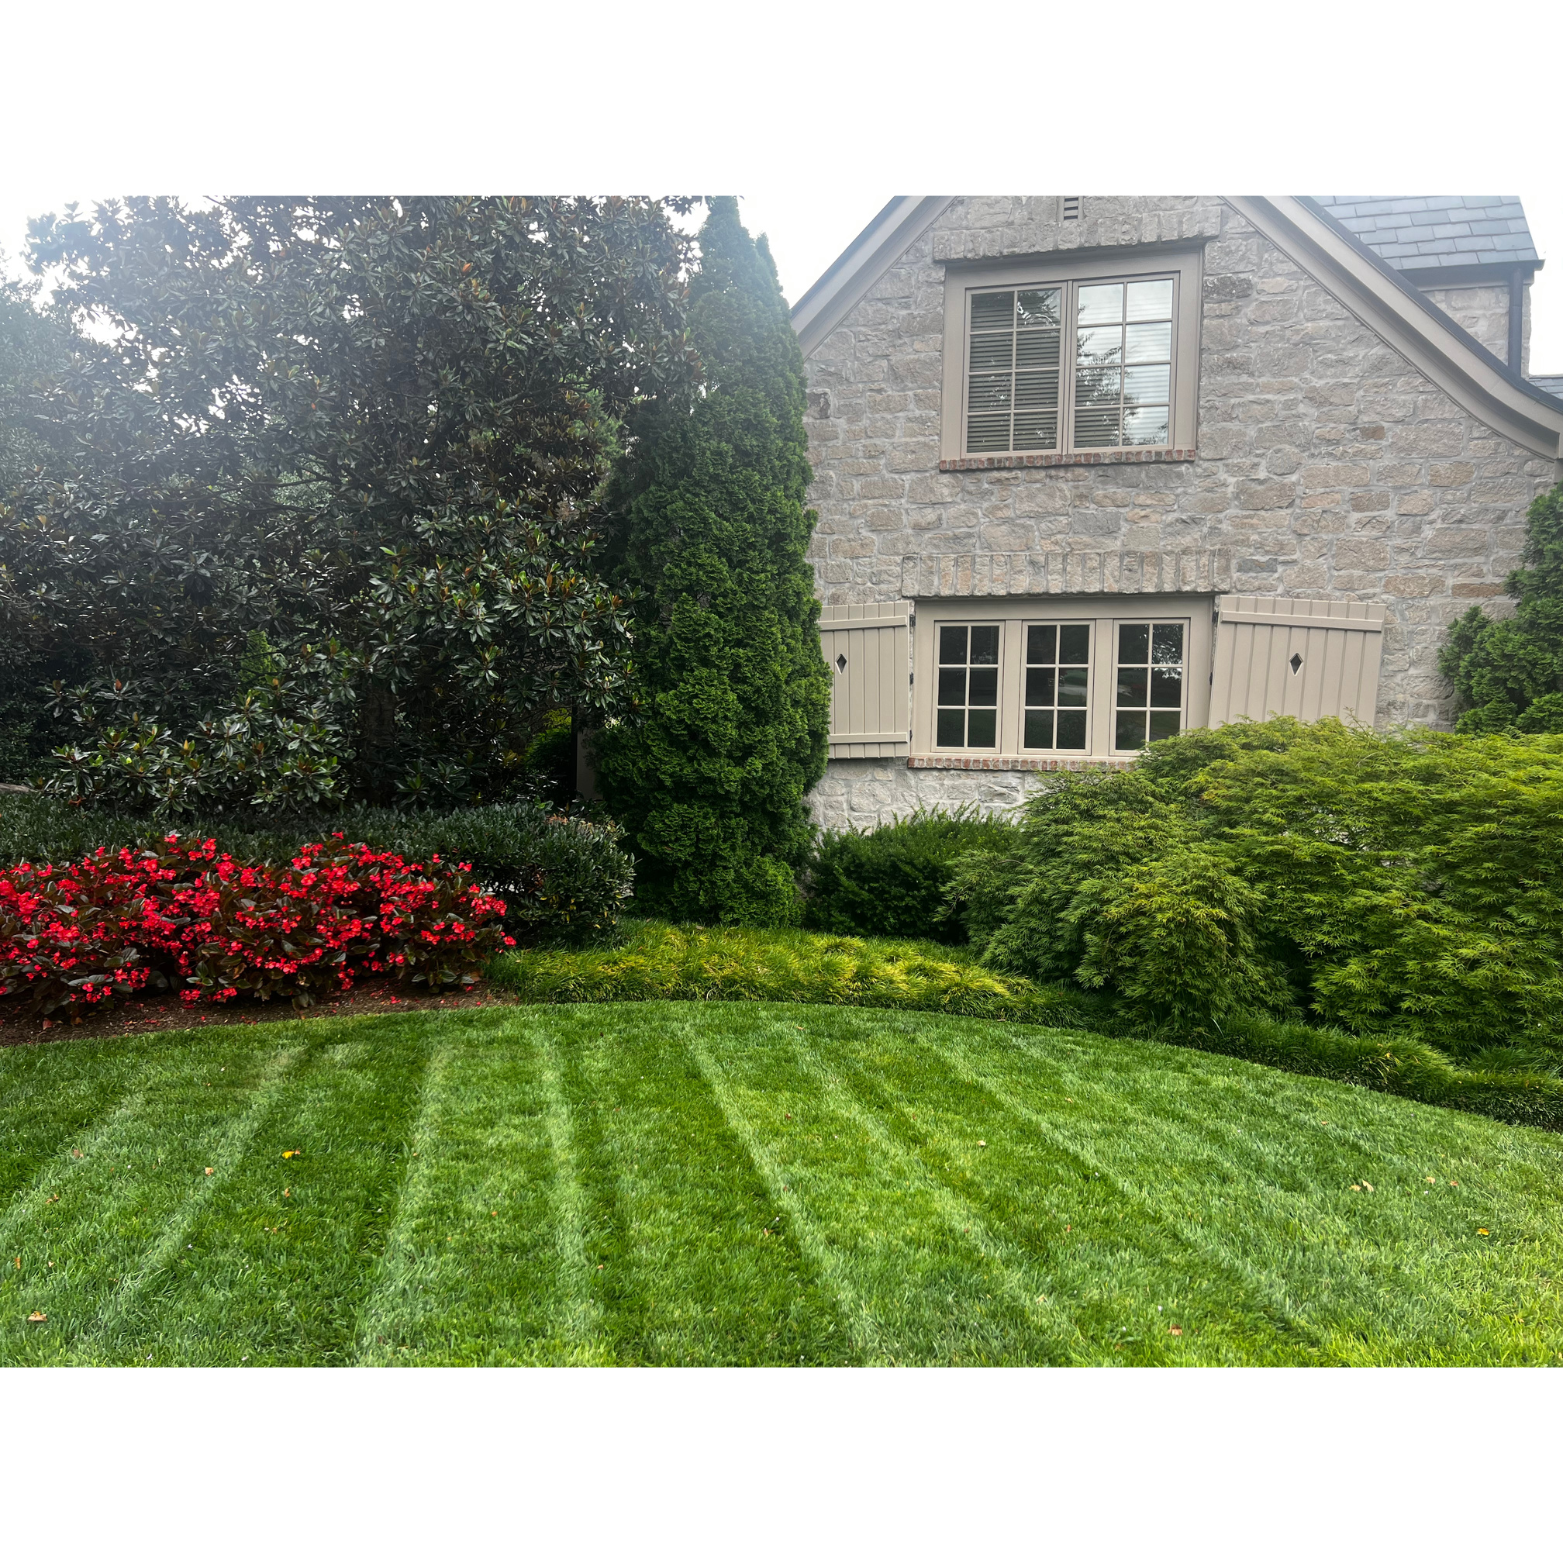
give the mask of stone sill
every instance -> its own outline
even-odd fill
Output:
[[[941,472],[954,472],[1059,467],[1178,462],[1190,462],[1196,459],[1195,449],[1119,448],[1107,450],[1064,453],[1046,453],[964,457],[939,461],[938,468]]]
[[[1097,769],[1127,769],[1135,763],[1134,757],[1083,757],[920,755],[907,758],[908,770],[1023,771],[1029,772],[1078,771]]]

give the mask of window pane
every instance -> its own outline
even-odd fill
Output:
[[[1081,325],[1103,322],[1118,322],[1123,320],[1123,284],[1112,283],[1103,285],[1081,286],[1078,295],[1078,320]]]
[[[996,711],[990,708],[985,710],[970,710],[968,721],[967,748],[992,748],[996,746]]]
[[[971,418],[968,424],[967,449],[972,452],[1004,451],[1009,449],[1010,418],[1008,412]]]
[[[1061,289],[1055,289],[1021,291],[1018,295],[1017,323],[1020,327],[1057,326],[1061,318]]]
[[[1125,414],[1123,444],[1128,445],[1167,445],[1169,441],[1169,416],[1167,407],[1142,407],[1129,409]]]
[[[1115,748],[1119,750],[1130,750],[1142,748],[1146,740],[1146,712],[1119,711],[1116,716],[1115,733]]]
[[[1122,707],[1143,707],[1147,704],[1148,671],[1145,667],[1121,666],[1117,672],[1117,704]]]
[[[954,626],[944,625],[940,631],[940,662],[944,664],[966,664],[967,628],[963,626]]]
[[[1098,326],[1080,329],[1077,333],[1077,352],[1080,363],[1088,365],[1116,365],[1122,358],[1122,330],[1115,326]]]
[[[1120,624],[1118,659],[1120,663],[1146,663],[1149,659],[1150,625],[1142,624]]]
[[[974,335],[971,341],[969,367],[973,372],[984,370],[1007,370],[1012,367],[1013,353],[1013,338],[1009,333],[999,334]]]
[[[1058,701],[1059,706],[1072,706],[1083,707],[1086,703],[1088,680],[1088,668],[1065,668],[1060,670]]]
[[[1016,362],[1019,367],[1056,367],[1059,361],[1060,333],[1055,330],[1021,333],[1016,339]]]
[[[1050,372],[1022,373],[1015,376],[1015,405],[1019,408],[1055,408],[1058,400],[1058,374],[1056,370]]]
[[[943,747],[963,747],[965,713],[963,709],[939,710],[937,721],[937,745]]]
[[[1050,667],[1032,667],[1027,670],[1025,702],[1027,706],[1050,706],[1054,704],[1055,690],[1055,670]]]
[[[1141,325],[1129,325],[1125,331],[1125,361],[1131,363],[1164,362],[1171,359],[1171,323]]]
[[[1058,418],[1056,408],[1044,412],[1016,411],[1012,447],[1016,450],[1053,450],[1057,444]]]
[[[1123,378],[1125,399],[1140,403],[1166,404],[1169,399],[1170,367],[1165,364],[1150,366],[1138,366],[1125,369]]]
[[[943,706],[956,706],[965,704],[966,672],[964,668],[942,668],[939,673],[938,692],[938,705]]]
[[[1077,412],[1074,424],[1074,444],[1082,448],[1111,447],[1119,445],[1119,417],[1117,409],[1113,407],[1105,410],[1083,409]]]
[[[1151,711],[1149,719],[1149,737],[1153,741],[1174,736],[1180,731],[1180,713],[1176,711]]]
[[[971,707],[997,705],[997,668],[977,668],[973,667],[969,674],[967,697],[967,702]]]
[[[996,665],[998,660],[999,628],[995,625],[972,627],[970,645],[971,651],[970,660],[973,665]]]
[[[1049,749],[1053,747],[1053,731],[1054,713],[1050,710],[1031,710],[1026,712],[1024,729],[1023,746],[1032,749]]]
[[[1060,710],[1057,715],[1057,729],[1055,747],[1060,750],[1081,750],[1085,749],[1086,713],[1082,710],[1068,711]]]
[[[1012,387],[1012,377],[1008,374],[998,375],[973,375],[970,380],[968,407],[974,414],[1008,407],[1011,401]]]
[[[1012,327],[1014,316],[1014,294],[1010,292],[974,295],[972,299],[971,318],[973,331],[1000,329],[1008,330]]]
[[[1086,664],[1089,660],[1089,649],[1090,629],[1089,625],[1065,625],[1059,629],[1059,662],[1067,664]]]
[[[1184,627],[1181,623],[1155,624],[1152,644],[1153,654],[1152,660],[1158,663],[1182,663]]]
[[[1182,709],[1182,668],[1153,668],[1150,681],[1150,705],[1154,707]]]
[[[1057,634],[1057,627],[1050,625],[1033,625],[1028,628],[1027,637],[1027,662],[1032,663],[1051,663],[1056,660],[1055,653]],[[1064,660],[1085,660],[1067,658]]]
[[[1174,282],[1170,279],[1131,283],[1127,287],[1127,319],[1131,321],[1161,320],[1171,318]]]

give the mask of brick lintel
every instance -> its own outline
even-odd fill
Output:
[[[917,770],[1013,771],[1033,772],[1078,771],[1097,769],[1127,769],[1135,763],[1134,758],[1083,757],[1077,758],[1026,756],[934,756],[908,756],[906,768]]]
[[[1190,462],[1196,459],[1195,449],[1148,449],[1127,448],[1123,449],[1062,453],[1015,454],[940,460],[938,467],[941,472],[968,471],[1177,462]]]

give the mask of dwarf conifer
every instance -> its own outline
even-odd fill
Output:
[[[807,456],[802,358],[767,245],[746,233],[733,198],[717,198],[701,231],[701,267],[691,283],[689,326],[704,368],[703,390],[691,405],[656,408],[641,425],[617,484],[619,572],[635,598],[633,662],[639,714],[597,735],[596,764],[604,796],[637,853],[637,900],[678,919],[765,924],[792,921],[798,908],[793,873],[802,863],[812,836],[803,797],[825,770],[830,685],[820,652],[813,575],[806,553],[815,516],[804,508],[811,471]]]

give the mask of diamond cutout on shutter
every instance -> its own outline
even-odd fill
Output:
[[[847,664],[847,660],[844,654],[839,654],[836,660],[836,665],[839,672],[844,673]]]
[[[1303,663],[1303,660],[1300,654],[1294,653],[1290,660],[1289,664],[1294,675],[1298,673]]]

